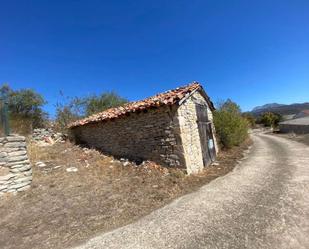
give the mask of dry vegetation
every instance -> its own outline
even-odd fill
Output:
[[[278,136],[279,136],[290,139],[295,141],[300,142],[309,146],[309,134],[300,134],[290,133],[286,134],[280,133],[273,133],[276,134]]]
[[[92,150],[86,150],[72,145],[68,143],[55,145],[50,147],[38,147],[32,144],[28,149],[33,164],[38,161],[44,161],[47,166],[42,168],[33,166],[33,181],[32,188],[28,191],[14,196],[10,196],[0,201],[0,249],[15,248],[32,249],[39,248],[65,248],[84,241],[100,232],[104,232],[132,222],[169,202],[175,198],[195,190],[214,179],[227,173],[233,169],[237,160],[241,158],[245,149],[249,146],[250,140],[245,143],[227,152],[223,151],[218,159],[220,164],[209,168],[199,175],[187,176],[180,169],[163,169],[151,163],[143,166],[137,166],[130,164],[126,166],[121,162]],[[78,172],[66,172],[67,167],[78,167]]]

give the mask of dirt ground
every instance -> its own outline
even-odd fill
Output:
[[[300,142],[309,146],[309,134],[303,134],[287,133],[288,134],[280,133],[275,133],[272,135],[274,135],[290,139],[295,141]]]
[[[27,249],[58,248],[65,248],[83,242],[99,233],[105,232],[132,222],[182,195],[196,190],[203,185],[218,177],[226,174],[234,168],[238,160],[242,158],[245,151],[251,143],[250,139],[246,143],[229,151],[222,151],[218,159],[219,164],[208,168],[198,175],[188,176],[180,169],[166,169],[149,162],[139,166],[123,161],[119,161],[94,151],[73,146],[69,143],[55,145],[48,147],[38,147],[34,145],[29,146],[29,152],[33,166],[33,181],[31,189],[15,196],[7,196],[0,200],[0,249],[7,249],[20,248]],[[43,161],[47,166],[43,167],[34,166],[37,161]],[[78,172],[66,172],[69,167],[76,167]]]

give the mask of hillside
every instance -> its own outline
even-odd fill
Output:
[[[284,115],[296,114],[303,110],[309,109],[309,102],[305,102],[307,103],[296,103],[288,105],[274,103],[268,104],[266,104],[262,106],[255,107],[251,112],[253,115],[257,116],[265,112],[272,112]]]

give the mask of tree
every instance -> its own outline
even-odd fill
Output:
[[[83,98],[75,97],[74,98],[66,97],[64,95],[61,91],[60,93],[61,97],[66,100],[62,102],[58,102],[56,105],[56,128],[62,132],[66,130],[68,125],[72,122],[84,117],[85,115],[85,105],[86,107],[85,101]]]
[[[222,147],[229,148],[240,145],[248,136],[248,123],[246,119],[241,116],[241,111],[239,106],[235,103],[229,99],[221,104],[218,109],[214,113],[214,122],[217,134]]]
[[[86,98],[84,102],[86,104],[85,108],[86,116],[91,115],[105,110],[110,108],[120,106],[128,102],[128,100],[118,95],[117,93],[113,92],[109,92],[105,93],[100,94],[102,95],[96,96],[96,95],[89,97]]]
[[[265,114],[264,112],[260,118],[260,123],[264,124],[264,126],[269,127],[276,127],[281,120],[282,119],[281,115],[274,113],[270,112],[266,112]]]
[[[60,93],[64,100],[63,102],[56,105],[56,124],[60,131],[65,131],[67,127],[70,123],[74,121],[96,113],[104,111],[104,110],[122,105],[128,101],[124,98],[113,92],[106,92],[108,93],[103,93],[99,96],[95,95],[83,97],[73,97],[75,98],[64,97],[63,93]]]
[[[219,103],[219,105],[218,109],[221,111],[225,111],[231,113],[233,113],[235,115],[240,115],[241,111],[240,106],[234,102],[230,99],[227,99],[226,101]]]
[[[47,113],[43,111],[43,107],[46,103],[46,102],[42,95],[38,93],[31,89],[23,89],[15,91],[6,84],[1,86],[0,90],[4,88],[8,89],[9,95],[8,99],[9,103],[9,110],[10,118],[14,120],[14,119],[22,121],[23,120],[28,120],[33,128],[39,127],[43,126],[47,118]]]

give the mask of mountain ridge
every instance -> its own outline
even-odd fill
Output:
[[[260,106],[258,106],[252,109],[251,113],[256,116],[260,115],[265,112],[272,112],[277,113],[281,115],[287,115],[296,114],[304,110],[308,110],[309,108],[309,102],[306,102],[302,103],[285,104],[271,103]]]

